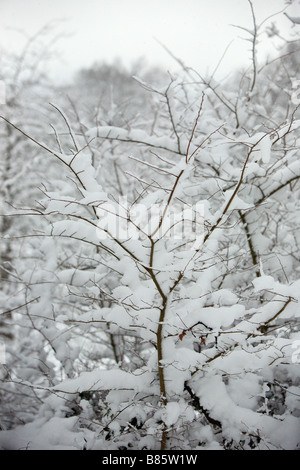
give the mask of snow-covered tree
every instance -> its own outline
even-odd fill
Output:
[[[28,334],[29,350],[40,353],[31,355],[30,372],[25,368],[7,367],[5,381],[21,393],[29,392],[35,408],[23,425],[0,433],[2,448],[152,449],[299,449],[299,241],[299,100],[296,76],[299,65],[293,52],[295,44],[282,47],[279,58],[258,64],[256,53],[258,33],[262,31],[250,3],[254,28],[247,31],[251,39],[251,67],[229,81],[220,84],[183,65],[177,77],[171,76],[162,85],[135,75],[139,100],[145,94],[146,112],[117,123],[102,116],[90,127],[80,117],[80,109],[73,106],[74,126],[63,109],[54,105],[66,130],[53,126],[53,142],[44,142],[12,119],[2,116],[4,123],[35,146],[50,167],[55,161],[55,171],[43,181],[43,197],[24,211],[24,216],[43,220],[43,232],[32,233],[32,253],[22,274],[24,305],[14,315]]]

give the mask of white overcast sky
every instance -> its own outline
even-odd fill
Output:
[[[20,51],[25,39],[17,30],[22,31],[29,37],[50,21],[64,19],[57,30],[66,34],[59,42],[58,47],[62,61],[52,66],[52,70],[63,78],[79,67],[102,61],[111,62],[119,57],[126,66],[141,57],[145,58],[148,64],[159,64],[167,70],[173,70],[176,64],[155,39],[166,45],[175,55],[183,60],[185,64],[195,68],[202,73],[214,70],[227,45],[232,41],[220,69],[226,73],[234,66],[244,65],[250,55],[249,50],[250,44],[240,38],[246,33],[231,26],[233,24],[251,28],[251,13],[248,0],[0,0],[0,35],[2,48],[13,51]],[[285,0],[252,0],[258,23],[270,15],[282,10],[286,5]],[[282,13],[269,20],[276,22],[282,36],[289,36],[295,29],[291,28],[292,24]],[[299,16],[300,0],[294,0],[293,4],[285,10],[292,16]],[[261,49],[267,52],[271,50],[271,40],[262,35]]]

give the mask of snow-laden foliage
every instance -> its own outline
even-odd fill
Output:
[[[52,121],[53,140],[40,138],[34,131],[6,116],[1,118],[16,138],[34,145],[42,160],[39,201],[10,211],[11,216],[41,220],[40,228],[27,226],[21,254],[13,259],[9,279],[16,291],[5,307],[13,319],[15,341],[3,366],[1,392],[15,398],[2,405],[0,443],[3,449],[27,448],[35,449],[297,449],[300,444],[299,403],[299,305],[300,295],[299,266],[299,164],[300,122],[296,75],[300,69],[291,46],[280,52],[280,57],[261,66],[255,59],[256,29],[251,32],[254,51],[249,69],[221,84],[186,67],[176,76],[156,82],[144,76],[135,76],[131,86],[139,88],[136,113],[118,115],[118,105],[109,100],[111,116],[107,117],[108,109],[97,108],[96,122],[70,98],[72,121],[58,103],[52,103],[60,120]]]

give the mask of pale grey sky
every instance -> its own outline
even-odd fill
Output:
[[[220,68],[220,72],[227,73],[233,66],[246,64],[249,54],[250,43],[242,41],[241,37],[246,37],[244,32],[231,26],[233,24],[251,28],[251,11],[247,0],[0,0],[0,35],[2,48],[20,52],[24,39],[21,34],[16,32],[12,28],[24,31],[29,36],[34,34],[49,21],[63,18],[65,20],[57,29],[67,35],[61,39],[58,46],[63,61],[53,66],[53,70],[62,75],[69,75],[76,67],[88,65],[96,61],[112,62],[116,57],[121,59],[126,65],[144,56],[149,64],[161,64],[166,70],[175,69],[175,64],[158,43],[155,38],[164,44],[187,64],[202,73],[214,70],[227,45],[232,41]],[[286,5],[285,0],[252,0],[258,23],[267,17],[283,9]],[[269,20],[276,22],[282,36],[288,36],[293,30],[289,21],[282,13]],[[290,14],[299,16],[299,0],[295,0],[287,10]],[[261,48],[265,51],[271,50],[272,41],[264,35],[262,39]]]

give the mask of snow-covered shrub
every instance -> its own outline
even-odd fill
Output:
[[[8,384],[19,394],[28,391],[35,408],[28,419],[22,413],[22,425],[0,432],[1,448],[153,449],[295,449],[299,447],[299,306],[300,295],[299,266],[299,111],[293,95],[295,63],[287,80],[285,64],[289,64],[290,54],[259,68],[254,55],[251,70],[222,85],[187,68],[160,86],[135,76],[135,83],[152,97],[149,105],[121,127],[104,122],[93,127],[79,120],[81,131],[75,132],[65,112],[55,105],[69,136],[62,141],[54,125],[55,142],[45,144],[18,126],[23,136],[35,144],[50,166],[54,160],[61,169],[49,183],[43,183],[43,198],[25,212],[46,221],[45,229],[31,240],[31,255],[19,274],[24,299],[14,317],[20,329],[26,331],[16,352],[19,361],[5,368],[4,387]]]

